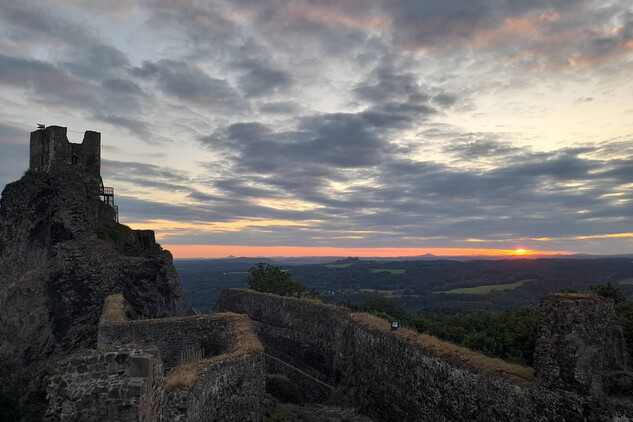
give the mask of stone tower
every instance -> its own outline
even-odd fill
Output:
[[[618,325],[612,300],[597,295],[587,294],[555,294],[542,299],[540,305],[540,315],[534,359],[534,367],[537,380],[542,384],[551,388],[558,388],[586,395],[601,395],[609,392],[618,377],[626,374],[626,363],[627,357],[622,328]]]
[[[49,127],[32,132],[30,139],[30,171],[53,172],[57,170],[74,169],[83,173],[88,177],[95,178],[100,178],[100,133],[92,131],[85,131],[83,142],[79,144],[69,142],[67,135],[67,128],[56,126]]]
[[[81,144],[71,143],[67,137],[67,127],[51,126],[32,132],[30,138],[30,158],[29,171],[59,174],[69,172],[81,177],[88,193],[88,200],[94,202],[93,208],[95,217],[99,219],[118,221],[118,208],[114,203],[114,189],[110,187],[105,187],[100,174],[101,157],[100,153],[101,133],[93,131],[86,131]]]

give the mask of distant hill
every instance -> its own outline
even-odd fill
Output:
[[[361,303],[366,295],[375,294],[393,297],[399,305],[410,311],[429,310],[455,311],[462,310],[501,311],[537,305],[539,298],[568,287],[581,291],[587,290],[589,286],[609,282],[621,288],[625,295],[633,297],[633,261],[630,257],[610,258],[550,258],[528,259],[466,260],[429,259],[410,260],[351,258],[340,258],[327,263],[292,265],[278,258],[270,259],[176,260],[175,265],[178,270],[186,299],[190,305],[202,310],[212,308],[223,289],[233,287],[246,287],[247,270],[256,262],[267,262],[289,270],[294,279],[318,290],[324,300],[331,302],[348,301],[354,303]]]

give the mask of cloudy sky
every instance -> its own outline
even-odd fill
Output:
[[[85,129],[102,132],[102,172],[106,185],[115,187],[122,221],[136,228],[152,228],[177,257],[244,255],[404,255],[430,252],[443,254],[520,249],[611,254],[633,253],[633,7],[629,0],[346,0],[118,1],[60,0],[55,2],[0,0],[0,187],[20,177],[28,165],[28,136],[37,123],[67,126],[71,142],[80,142]]]

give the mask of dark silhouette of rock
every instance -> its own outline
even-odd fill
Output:
[[[0,355],[21,367],[30,377],[43,367],[45,362],[54,360],[81,348],[96,348],[97,327],[105,297],[122,291],[129,304],[131,316],[154,318],[185,315],[185,308],[181,288],[171,255],[155,243],[153,232],[132,230],[118,223],[116,210],[113,204],[113,188],[104,195],[103,183],[99,174],[100,158],[100,134],[87,131],[83,144],[68,143],[65,128],[50,127],[31,133],[31,167],[20,180],[6,185],[0,201]]]

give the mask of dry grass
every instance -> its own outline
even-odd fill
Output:
[[[174,367],[165,378],[164,381],[165,390],[168,392],[190,386],[196,381],[199,375],[199,371],[203,368],[200,362],[195,362]]]
[[[115,294],[109,296],[105,298],[103,310],[100,320],[101,325],[105,324],[109,324],[127,322],[126,311],[126,307],[129,306],[124,298],[122,294]]]
[[[454,362],[460,363],[474,368],[496,373],[505,377],[516,378],[527,381],[533,381],[533,368],[509,363],[499,359],[489,357],[460,346],[444,341],[432,336],[404,328],[392,332],[389,322],[369,314],[363,313],[352,313],[351,318],[365,327],[392,335],[405,341],[410,344],[419,346],[434,353],[438,356]]]
[[[186,364],[180,365],[172,369],[164,380],[165,390],[170,391],[190,386],[199,378],[206,367],[215,363],[222,361],[236,358],[248,354],[263,353],[264,349],[259,339],[252,329],[250,319],[245,315],[227,312],[225,313],[214,314],[213,318],[223,319],[227,321],[227,329],[233,341],[226,353]]]
[[[239,354],[258,353],[263,353],[263,347],[258,337],[254,332],[252,328],[251,321],[244,315],[240,315],[234,314],[236,317],[234,321],[230,324],[230,332],[235,340],[234,346],[229,353]]]
[[[580,299],[597,299],[601,298],[599,295],[590,293],[556,293],[551,296],[554,296],[559,298]]]

